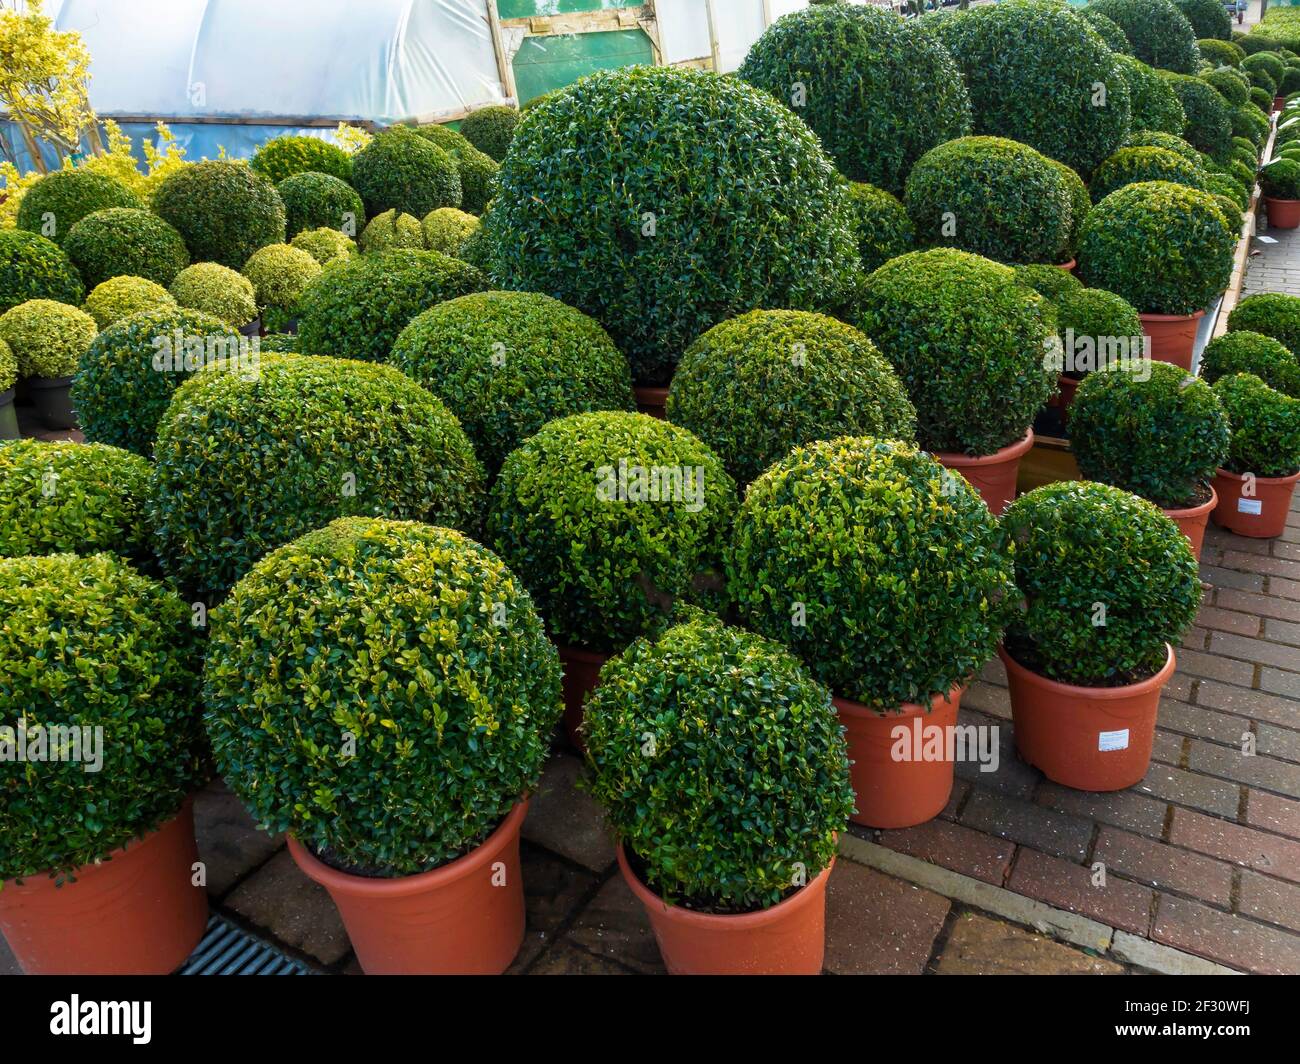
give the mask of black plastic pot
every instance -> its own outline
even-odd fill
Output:
[[[246,337],[255,337],[261,335],[261,328],[262,324],[260,315],[251,321],[238,330],[240,334]]]
[[[0,393],[0,440],[15,440],[21,438],[14,404],[15,392],[12,388]]]
[[[46,428],[56,430],[76,429],[78,422],[70,398],[71,376],[53,378],[37,377],[26,378],[29,396],[39,418]]]

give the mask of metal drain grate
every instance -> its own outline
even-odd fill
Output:
[[[287,956],[272,945],[257,938],[217,915],[212,915],[203,938],[178,974],[183,975],[311,975],[316,973],[300,961]]]

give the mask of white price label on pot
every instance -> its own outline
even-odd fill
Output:
[[[1244,498],[1239,498],[1237,505],[1238,511],[1245,514],[1258,515],[1262,514],[1262,500],[1258,499]]]
[[[1098,749],[1103,752],[1128,749],[1129,744],[1129,729],[1099,732]]]

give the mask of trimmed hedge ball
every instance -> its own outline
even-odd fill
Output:
[[[87,296],[82,308],[93,317],[99,329],[105,328],[121,319],[142,311],[177,306],[176,300],[166,288],[150,280],[139,277],[125,275],[112,278],[97,285]]]
[[[264,315],[272,309],[281,313],[281,317],[296,318],[301,300],[307,286],[321,271],[321,266],[309,253],[286,244],[271,244],[256,251],[244,266],[242,272],[253,285],[258,305]]]
[[[520,120],[520,112],[506,105],[494,105],[471,112],[460,124],[459,131],[474,147],[499,163],[503,161],[508,151]]]
[[[1259,181],[1263,195],[1267,198],[1283,200],[1295,200],[1300,198],[1300,160],[1282,157],[1270,162],[1259,169]]]
[[[356,242],[338,230],[327,228],[317,228],[300,232],[290,240],[291,246],[307,252],[323,266],[339,259],[346,259],[357,253]]]
[[[1246,56],[1245,50],[1238,44],[1228,39],[1211,39],[1197,39],[1197,46],[1203,59],[1216,66],[1239,66]]]
[[[99,332],[94,319],[79,308],[51,300],[38,299],[28,301],[10,309],[0,316],[0,337],[10,348],[17,361],[21,377],[61,378],[70,376],[76,371],[79,360]]]
[[[1112,51],[1118,54],[1127,55],[1132,55],[1132,47],[1123,31],[1116,22],[1090,7],[1083,7],[1078,9],[1076,13],[1088,23]]]
[[[1141,320],[1135,308],[1120,296],[1098,288],[1086,288],[1080,285],[1062,292],[1055,300],[1057,329],[1065,345],[1065,353],[1073,353],[1075,365],[1065,362],[1062,370],[1066,375],[1078,378],[1097,366],[1103,358],[1125,355],[1130,359],[1143,356],[1144,336]],[[1092,366],[1078,367],[1077,362],[1087,351],[1081,345],[1091,340],[1093,353]]]
[[[1212,70],[1200,75],[1201,79],[1218,91],[1228,104],[1232,108],[1248,104],[1250,100],[1248,83],[1229,70]]]
[[[1232,427],[1232,436],[1225,468],[1239,474],[1251,473],[1263,477],[1286,477],[1300,471],[1300,400],[1293,399],[1270,387],[1252,373],[1237,373],[1221,377],[1212,387],[1225,408]]]
[[[449,207],[436,209],[425,216],[421,223],[425,246],[429,249],[456,257],[468,238],[478,229],[480,222],[475,216],[464,211]]]
[[[1183,136],[1194,148],[1218,160],[1230,156],[1232,132],[1231,107],[1219,92],[1200,78],[1165,72],[1162,76],[1177,95],[1186,115],[1187,123]]]
[[[190,263],[189,253],[180,232],[150,211],[130,208],[111,208],[88,214],[75,225],[64,241],[64,247],[86,284],[93,287],[113,277],[126,275],[142,277],[164,286],[170,284],[178,272]]]
[[[368,253],[405,248],[423,250],[426,245],[420,220],[410,214],[400,213],[394,209],[375,215],[367,224],[356,241],[361,252]]]
[[[84,286],[75,266],[61,247],[44,237],[20,229],[0,230],[0,314],[30,299],[46,299],[72,304],[81,304],[85,293]]]
[[[285,208],[273,183],[245,163],[219,160],[201,162],[181,168],[163,180],[153,197],[153,209],[182,235],[194,260],[215,262],[238,270],[259,247],[285,241]]]
[[[1196,34],[1183,14],[1168,0],[1091,0],[1089,7],[1117,23],[1125,33],[1137,58],[1154,67],[1190,75],[1197,72],[1200,57],[1196,42]]]
[[[18,228],[40,234],[62,244],[76,223],[93,212],[111,208],[142,208],[146,206],[134,193],[112,178],[86,169],[61,169],[49,173],[39,179],[26,190],[18,204],[16,223]]]
[[[499,170],[498,162],[472,144],[461,134],[445,126],[435,125],[417,128],[418,133],[450,154],[456,164],[462,187],[462,200],[461,207],[466,213],[480,214],[494,194],[496,176]]]
[[[1232,21],[1227,13],[1221,0],[1172,0],[1173,5],[1183,14],[1190,24],[1197,39],[1198,49],[1201,39],[1213,39],[1229,43],[1232,33]]]
[[[354,233],[360,232],[365,225],[366,217],[361,197],[344,181],[328,174],[304,171],[285,178],[275,187],[285,207],[287,235],[291,238],[306,230],[326,228],[342,232],[346,226]]]
[[[301,135],[285,135],[273,138],[259,145],[249,161],[250,166],[277,185],[293,176],[308,172],[331,176],[344,182],[351,180],[352,157],[341,148],[320,138]]]
[[[352,184],[362,197],[368,217],[393,209],[420,218],[433,209],[444,206],[460,207],[463,194],[455,160],[446,152],[407,126],[393,126],[379,133],[354,157]]]
[[[1200,167],[1204,166],[1203,156],[1186,141],[1180,137],[1154,130],[1136,130],[1126,138],[1125,147],[1155,147],[1175,153],[1193,165]]]
[[[1281,341],[1262,334],[1243,329],[1228,332],[1214,339],[1207,344],[1202,354],[1200,373],[1208,383],[1214,384],[1222,377],[1237,373],[1250,373],[1258,377],[1268,386],[1293,398],[1300,399],[1300,361]]]
[[[254,320],[259,313],[252,283],[237,271],[215,263],[197,263],[177,273],[169,289],[179,307],[211,315],[237,328],[241,328]]]
[[[17,358],[6,341],[0,338],[0,395],[14,388],[19,378],[19,371]]]
[[[1082,288],[1082,283],[1071,273],[1056,266],[1044,264],[1029,264],[1014,267],[1015,278],[1020,283],[1032,289],[1050,302],[1054,302],[1067,292]]]
[[[1229,315],[1228,326],[1230,331],[1247,330],[1277,339],[1294,353],[1300,352],[1300,297],[1282,293],[1257,293],[1243,297]]]
[[[1168,181],[1204,190],[1207,176],[1203,169],[1177,154],[1161,147],[1123,147],[1104,162],[1092,176],[1091,195],[1094,202],[1098,202],[1115,189],[1143,181]]]
[[[1128,85],[1130,97],[1130,130],[1153,130],[1180,137],[1186,128],[1187,120],[1181,101],[1170,85],[1156,70],[1137,59],[1127,56],[1115,56],[1117,67]]]

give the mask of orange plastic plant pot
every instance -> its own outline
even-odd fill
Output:
[[[1015,496],[1020,461],[1033,445],[1033,432],[1029,429],[1022,439],[989,455],[975,456],[949,452],[938,452],[933,455],[943,466],[964,476],[978,492],[994,515],[1000,515]]]
[[[1188,540],[1195,558],[1198,562],[1201,556],[1205,531],[1209,520],[1210,514],[1218,504],[1217,493],[1211,485],[1211,498],[1206,502],[1194,507],[1179,509],[1164,509],[1162,512],[1173,521]]]
[[[1214,523],[1236,534],[1251,538],[1275,538],[1284,531],[1296,484],[1300,477],[1300,472],[1284,477],[1254,477],[1252,494],[1246,494],[1248,488],[1245,476],[1220,468],[1216,472],[1213,485],[1219,499],[1210,516]]]
[[[1204,310],[1188,315],[1139,314],[1144,334],[1150,338],[1151,358],[1173,364],[1190,371],[1200,319],[1204,317]]]

